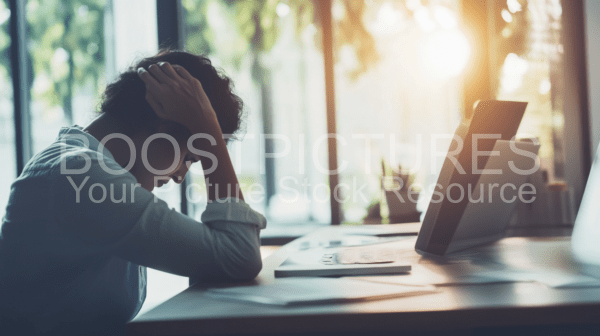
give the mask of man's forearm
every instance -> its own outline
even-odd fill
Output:
[[[215,163],[208,157],[202,156],[200,160],[205,172],[205,178],[207,189],[207,195],[209,202],[222,198],[232,197],[244,200],[226,145],[226,143],[217,122],[217,127],[191,127],[192,134],[203,134],[209,139],[202,137],[194,140],[193,147],[214,155],[216,159],[216,166],[209,170]],[[202,129],[210,129],[208,132]]]

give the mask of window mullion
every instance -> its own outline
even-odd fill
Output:
[[[25,2],[18,0],[8,0],[11,14],[10,24],[11,46],[10,50],[14,101],[14,115],[17,175],[20,175],[25,165],[32,155],[31,126],[29,108],[29,78],[28,74],[29,70],[28,61],[29,59],[26,48],[26,21]]]
[[[565,179],[573,193],[574,208],[576,213],[579,208],[591,166],[593,154],[591,150],[589,104],[588,97],[586,59],[584,8],[584,1],[566,1],[561,1],[562,9],[562,16],[564,59],[564,100],[563,104],[564,122],[565,145],[565,162],[570,163],[565,168]]]
[[[323,50],[325,77],[327,129],[329,135],[328,144],[328,163],[330,172],[329,175],[331,218],[331,223],[334,225],[341,224],[342,216],[340,205],[336,193],[339,182],[337,150],[337,139],[332,135],[337,135],[336,115],[335,100],[333,42],[334,44],[332,21],[332,0],[323,0],[317,2],[320,7],[321,20],[322,28]]]

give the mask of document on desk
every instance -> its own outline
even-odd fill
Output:
[[[346,226],[344,228],[344,235],[359,235],[379,237],[413,236],[416,236],[419,232],[422,223],[406,223],[408,224],[392,225],[368,225]]]
[[[340,303],[383,299],[417,295],[435,292],[435,287],[429,286],[403,286],[369,282],[345,278],[308,278],[299,278],[277,279],[272,284],[249,286],[209,289],[206,294],[212,297],[280,306],[294,306],[316,304]]]
[[[501,270],[495,270],[483,272],[480,275],[484,277],[504,279],[505,281],[514,282],[536,282],[541,283],[553,288],[571,288],[594,287],[600,287],[600,280],[586,275],[563,271],[562,270],[542,269],[533,269],[529,270],[523,269],[505,269]]]
[[[412,263],[416,262],[420,257],[414,251],[414,241],[397,241],[388,243],[362,246],[331,248],[316,248],[305,251],[298,251],[286,259],[275,271],[275,277],[304,277],[327,276],[369,275],[382,274],[402,274],[410,272]]]
[[[491,283],[512,281],[506,279],[506,277],[499,274],[494,275],[489,268],[485,268],[466,262],[461,263],[449,264],[440,265],[438,264],[424,264],[414,265],[410,274],[399,276],[391,276],[387,275],[377,276],[360,277],[360,279],[368,281],[393,284],[406,285],[425,285],[444,286]]]
[[[450,286],[476,284],[510,282],[538,282],[553,288],[599,287],[600,287],[600,280],[585,275],[558,270],[544,269],[521,269],[488,265],[484,266],[468,263],[440,265],[428,264],[414,265],[410,274],[399,276],[378,276],[360,277],[359,279],[375,282],[404,285],[421,285]]]

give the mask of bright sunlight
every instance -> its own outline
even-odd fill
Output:
[[[460,31],[456,29],[445,30],[432,33],[424,42],[422,50],[423,70],[434,78],[441,80],[447,79],[461,74],[468,62],[471,50],[469,43],[465,35]]]

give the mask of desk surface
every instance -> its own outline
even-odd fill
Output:
[[[600,288],[554,289],[537,282],[512,283],[448,286],[440,287],[437,293],[418,296],[349,304],[334,304],[284,308],[250,303],[223,300],[209,297],[204,294],[208,286],[204,284],[195,285],[128,324],[128,334],[133,335],[194,335],[309,332],[382,331],[443,330],[506,326],[600,324]],[[511,265],[526,266],[530,264],[572,271],[578,267],[570,255],[570,238],[522,238],[512,237],[478,250],[492,260]],[[310,240],[336,237],[345,227],[327,227],[286,245],[263,261],[263,271],[252,283],[258,286],[276,281],[273,275],[274,271],[298,245]],[[427,259],[421,258],[420,263],[428,263]]]

